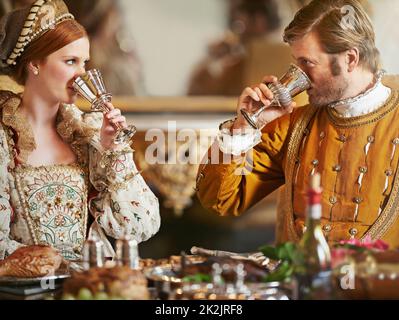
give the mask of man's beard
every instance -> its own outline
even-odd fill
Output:
[[[332,57],[330,61],[330,68],[331,76],[323,81],[321,86],[312,89],[311,92],[308,92],[309,97],[309,101],[313,106],[320,107],[325,106],[334,102],[341,100],[344,95],[345,91],[349,84],[347,79],[342,76],[342,70],[340,66],[336,57]]]
[[[348,85],[348,81],[340,76],[331,78],[323,83],[323,85],[317,88],[313,88],[309,93],[308,91],[309,96],[309,100],[310,104],[314,106],[319,107],[325,106],[337,101],[341,100]]]

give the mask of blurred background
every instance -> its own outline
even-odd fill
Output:
[[[219,123],[234,116],[237,97],[245,86],[260,82],[265,74],[282,75],[291,61],[290,49],[282,42],[282,32],[298,9],[309,1],[299,0],[64,0],[79,22],[85,26],[91,39],[91,60],[89,68],[95,67],[102,71],[108,91],[114,95],[114,103],[139,130],[134,139],[135,159],[149,185],[159,198],[161,205],[162,225],[160,233],[139,247],[142,256],[156,258],[187,251],[194,245],[209,248],[236,251],[254,251],[263,244],[273,242],[277,191],[240,217],[218,217],[204,210],[195,197],[195,178],[198,164],[149,164],[145,157],[145,151],[155,140],[148,133],[150,129],[157,129],[166,135],[164,151],[168,159],[175,150],[168,146],[177,145],[180,154],[191,153],[193,144],[199,159],[215,137]],[[396,26],[399,15],[399,0],[365,0],[361,1],[367,9],[374,23],[377,36],[377,45],[381,52],[383,67],[391,75],[399,74],[399,62],[395,44],[399,38],[399,30]],[[30,0],[0,0],[0,16],[13,9],[34,2]],[[0,88],[19,92],[23,89],[4,76],[0,76]],[[179,138],[179,134],[188,129],[198,133],[194,139]],[[301,105],[306,103],[306,96],[298,98]],[[79,107],[89,108],[84,102],[80,102]]]

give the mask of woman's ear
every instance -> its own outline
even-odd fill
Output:
[[[352,72],[359,64],[360,58],[360,54],[358,48],[354,47],[346,52],[346,60],[347,70],[348,72]]]
[[[36,62],[29,62],[28,64],[28,68],[29,72],[36,76],[38,76],[40,72],[39,68],[39,64]]]

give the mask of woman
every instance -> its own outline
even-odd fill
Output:
[[[133,151],[128,144],[117,147],[113,142],[117,132],[115,128],[117,124],[126,127],[126,121],[119,110],[108,104],[112,110],[107,114],[84,114],[73,105],[77,95],[72,87],[74,79],[85,72],[85,64],[89,59],[89,43],[86,31],[75,21],[62,0],[38,0],[29,8],[13,12],[2,19],[0,27],[0,54],[3,73],[8,73],[19,83],[25,86],[22,96],[6,91],[0,93],[0,260],[22,245],[48,244],[58,249],[66,259],[79,259],[86,236],[89,210],[94,219],[89,232],[104,241],[109,256],[113,253],[104,233],[113,238],[131,235],[139,242],[147,240],[158,231],[160,223],[158,200],[147,186],[137,170],[133,160]]]

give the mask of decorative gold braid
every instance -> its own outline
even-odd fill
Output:
[[[391,95],[385,104],[376,110],[368,114],[355,117],[345,118],[340,117],[337,111],[333,108],[326,107],[327,113],[330,120],[336,127],[347,128],[352,128],[370,124],[376,122],[380,120],[396,108],[399,104],[399,91],[393,89]]]
[[[286,185],[284,193],[285,198],[282,203],[284,207],[283,212],[284,212],[285,226],[287,229],[288,239],[292,241],[299,241],[299,237],[295,229],[294,221],[293,202],[293,178],[296,162],[295,160],[297,155],[303,138],[303,134],[311,120],[320,109],[310,105],[306,107],[306,111],[302,113],[300,117],[295,123],[291,132],[287,149],[287,154],[285,170],[285,177]]]
[[[372,239],[381,239],[388,230],[397,219],[399,216],[399,175],[398,164],[394,181],[392,189],[388,201],[383,211],[367,232],[362,236],[362,240],[368,236],[371,236]]]
[[[18,177],[18,175],[16,172],[15,177],[15,184],[19,197],[22,201],[21,206],[23,210],[24,214],[24,218],[26,219],[30,235],[34,245],[38,245],[39,243],[36,234],[32,219],[31,218],[27,204],[27,202],[21,185],[21,181],[22,177]]]

